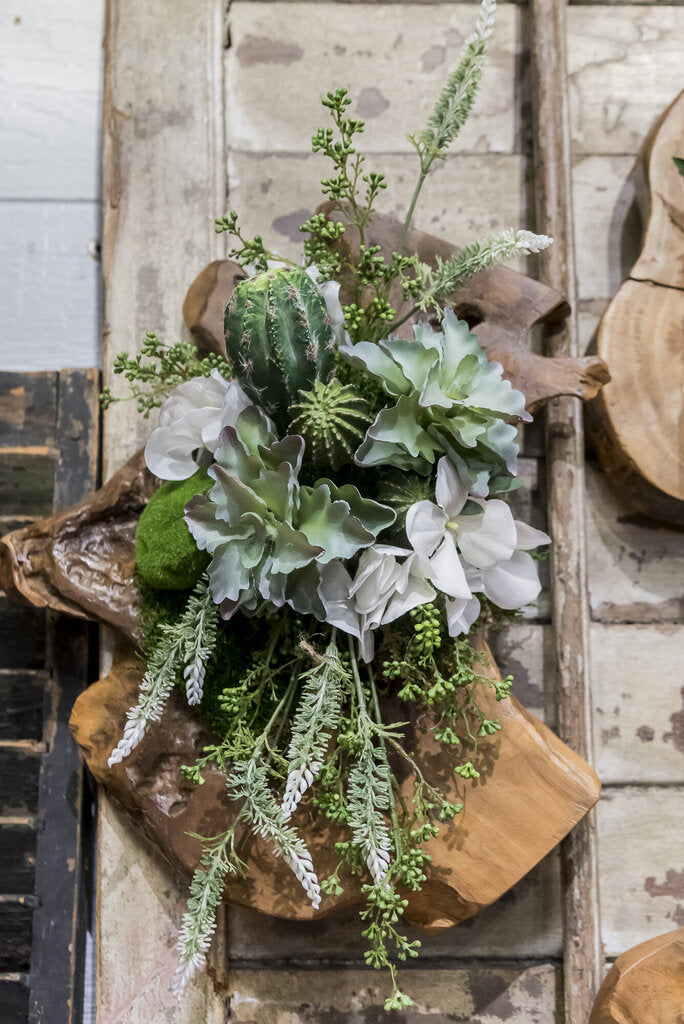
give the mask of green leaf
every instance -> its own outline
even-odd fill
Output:
[[[684,158],[678,157],[673,157],[673,161],[678,170],[680,174],[684,176]]]
[[[369,546],[375,539],[375,535],[363,525],[361,521],[350,513],[350,505],[344,500],[331,500],[331,489],[328,484],[319,482],[313,487],[302,487],[300,497],[299,526],[311,543],[318,545],[325,551],[317,560],[323,564],[338,558],[349,559],[360,549]]]

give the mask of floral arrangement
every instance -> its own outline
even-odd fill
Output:
[[[504,231],[428,268],[404,249],[422,183],[463,126],[478,89],[495,12],[495,0],[483,0],[478,22],[423,131],[411,137],[419,162],[418,181],[396,249],[389,257],[366,240],[378,195],[388,186],[383,174],[368,171],[354,143],[364,123],[346,114],[351,100],[343,88],[323,98],[333,123],[313,135],[313,150],[331,159],[334,171],[321,184],[329,209],[306,220],[303,264],[293,263],[266,249],[260,237],[245,239],[234,212],[216,222],[235,239],[231,255],[248,271],[225,310],[226,357],[199,358],[191,344],[164,345],[150,332],[138,357],[119,356],[114,369],[126,377],[143,416],[162,407],[144,453],[149,470],[163,481],[140,518],[136,544],[146,667],[139,694],[109,764],[123,760],[157,721],[172,690],[180,686],[213,726],[217,739],[183,773],[199,786],[210,762],[222,769],[237,813],[223,834],[205,839],[179,941],[178,991],[205,961],[227,875],[248,870],[238,855],[237,839],[246,829],[264,838],[289,865],[314,909],[356,875],[362,876],[367,964],[390,971],[392,990],[385,1007],[397,1010],[412,1003],[398,986],[397,963],[417,955],[418,941],[409,941],[398,926],[408,891],[420,889],[429,869],[428,843],[462,811],[422,774],[405,740],[405,723],[386,721],[385,704],[390,693],[405,705],[405,721],[429,708],[435,716],[434,736],[462,780],[477,778],[476,743],[502,727],[478,705],[478,687],[491,686],[502,701],[512,685],[480,673],[481,654],[468,639],[481,622],[533,602],[541,590],[533,551],[550,541],[545,534],[513,518],[506,494],[516,487],[517,426],[528,419],[523,398],[483,354],[477,338],[446,304],[472,274],[513,254],[540,251],[552,240],[523,231]],[[297,824],[302,800],[319,815],[346,828],[335,873],[321,880]],[[401,793],[393,765],[404,760],[416,775],[411,801]],[[411,311],[399,318],[390,301],[398,289]],[[411,340],[398,335],[401,324],[418,314]],[[103,405],[119,400],[105,390]]]

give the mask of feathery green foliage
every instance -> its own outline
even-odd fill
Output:
[[[185,676],[188,687],[188,694],[200,692],[207,661],[211,657],[218,613],[211,596],[207,575],[199,580],[181,615],[174,622],[163,622],[158,626],[156,643],[147,652],[147,666],[140,686],[138,703],[129,710],[123,735],[107,761],[110,766],[121,762],[140,742],[151,722],[158,721],[174,685]]]
[[[344,684],[350,681],[348,670],[342,664],[334,637],[323,654],[319,655],[311,647],[311,652],[316,664],[299,678],[303,685],[300,701],[292,723],[291,738],[288,753],[288,774],[282,804],[284,819],[289,820],[305,792],[312,784],[323,762],[330,739],[338,724]]]
[[[119,353],[114,359],[113,370],[116,375],[124,375],[130,386],[130,395],[125,399],[114,396],[110,387],[105,387],[99,397],[102,408],[106,409],[122,400],[136,400],[139,412],[146,420],[154,408],[160,407],[172,390],[185,381],[201,376],[209,376],[215,368],[228,380],[232,375],[231,367],[221,356],[213,354],[200,359],[197,349],[193,343],[179,342],[172,345],[164,345],[153,332],[147,331],[140,352],[132,357],[126,352]]]

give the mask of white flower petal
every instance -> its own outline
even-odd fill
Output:
[[[185,480],[197,471],[198,467],[192,456],[194,451],[202,446],[201,431],[205,411],[194,409],[170,426],[161,426],[154,430],[149,439],[145,448],[145,460],[149,469],[155,476],[165,480]]]
[[[393,621],[419,606],[434,599],[435,591],[423,574],[422,569],[426,563],[419,556],[413,555],[402,568],[406,569],[406,575],[395,592],[390,598],[382,617],[381,624],[386,624]]]
[[[449,634],[453,637],[469,633],[480,612],[481,605],[479,599],[473,595],[469,599],[459,598],[446,601],[446,612]]]
[[[415,551],[428,557],[432,555],[443,538],[448,518],[447,514],[435,504],[427,500],[422,500],[413,504],[408,510],[406,518],[406,532],[410,543]]]
[[[319,567],[320,577],[318,592],[325,610],[326,622],[359,639],[361,635],[360,628],[360,618],[355,606],[355,601],[350,595],[352,580],[343,563],[337,559]]]
[[[439,548],[430,560],[431,580],[439,590],[453,597],[468,598],[472,594],[466,580],[464,568],[451,535],[447,534]]]
[[[446,512],[448,519],[455,519],[465,505],[468,495],[468,483],[463,481],[456,468],[444,455],[438,463],[435,493],[437,502]]]
[[[457,539],[461,552],[466,560],[479,568],[487,568],[507,559],[513,554],[516,546],[517,533],[514,519],[508,505],[499,499],[492,499],[483,503],[483,513],[470,516],[459,516]]]
[[[492,602],[502,609],[511,610],[520,608],[534,601],[540,593],[541,586],[535,562],[527,552],[516,551],[510,559],[491,568],[484,569],[482,573],[483,591]]]
[[[551,543],[551,538],[545,533],[519,520],[515,520],[517,536],[516,549],[526,551],[534,549],[542,545]]]

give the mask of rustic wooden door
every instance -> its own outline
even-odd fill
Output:
[[[438,1019],[584,1024],[603,958],[680,923],[683,743],[676,670],[683,641],[678,576],[684,560],[680,536],[630,518],[593,463],[588,464],[585,496],[581,417],[576,407],[560,405],[549,419],[548,447],[538,423],[525,435],[523,464],[530,520],[541,526],[546,518],[546,478],[551,481],[552,526],[559,542],[552,582],[532,618],[513,624],[497,638],[497,658],[517,679],[517,694],[528,708],[554,722],[558,679],[562,725],[598,768],[607,787],[597,814],[598,845],[589,822],[562,857],[552,854],[497,905],[461,927],[427,937],[410,985],[418,1006],[407,1022],[431,1013]],[[132,349],[148,328],[171,340],[182,334],[181,304],[189,282],[206,263],[225,254],[211,222],[228,207],[240,210],[246,231],[260,233],[287,254],[298,248],[297,226],[316,203],[322,166],[309,152],[309,136],[320,120],[317,96],[328,88],[347,85],[366,124],[366,151],[392,181],[394,204],[407,200],[415,167],[404,132],[419,128],[477,12],[472,3],[355,3],[234,0],[109,0],[107,20],[103,166],[106,379],[116,352]],[[552,343],[585,347],[619,276],[632,221],[623,193],[642,133],[680,87],[675,53],[684,32],[684,7],[619,5],[570,6],[557,3],[501,4],[492,56],[480,99],[457,151],[433,179],[417,217],[418,226],[459,242],[508,224],[533,225],[535,188],[542,197],[536,227],[558,230],[560,261],[541,269],[575,293],[574,263],[579,271],[574,334]],[[282,923],[239,908],[225,912],[209,968],[178,1005],[170,994],[176,931],[183,908],[184,885],[171,878],[104,796],[100,801],[98,867],[98,1024],[350,1022],[380,1018],[382,982],[363,969],[356,913],[310,925]],[[109,410],[104,427],[104,476],[117,469],[144,439],[145,425],[127,405]],[[530,78],[529,55],[535,51],[539,72],[553,65],[560,47],[568,47],[568,73]],[[534,176],[532,92],[541,99],[538,124],[561,128],[542,139]],[[539,156],[556,159],[561,184],[541,172]]]

